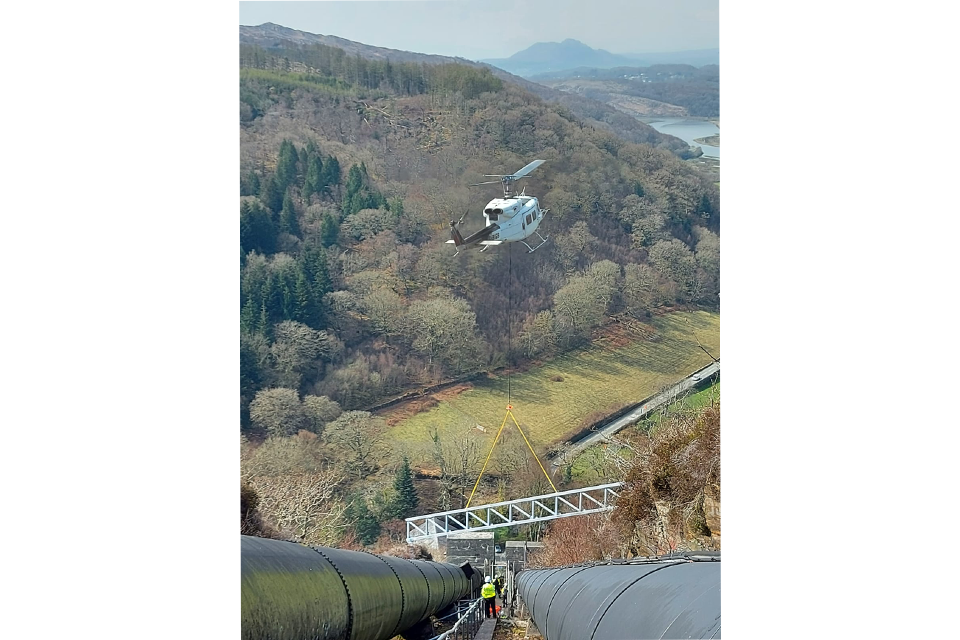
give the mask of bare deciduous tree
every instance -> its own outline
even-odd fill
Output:
[[[260,499],[259,510],[275,522],[280,529],[303,543],[328,546],[338,544],[346,525],[344,517],[345,506],[336,496],[337,489],[344,479],[340,472],[328,469],[314,473],[291,474],[274,476],[262,476],[250,479],[250,485],[254,487]]]
[[[474,369],[479,365],[482,339],[476,334],[476,315],[465,300],[436,297],[428,300],[415,302],[411,305],[405,321],[405,331],[415,350],[429,357],[431,364],[438,360],[453,373],[457,374]]]
[[[619,543],[616,527],[610,522],[609,514],[601,513],[554,520],[548,524],[546,533],[543,537],[544,548],[536,553],[531,559],[530,567],[553,567],[607,559],[622,556],[622,549]]]
[[[457,509],[466,506],[468,494],[477,479],[484,456],[478,437],[471,432],[469,427],[463,427],[458,434],[442,438],[436,428],[432,434],[434,462],[440,467],[440,483],[444,490],[441,496],[442,509],[450,509],[455,503]]]
[[[353,475],[360,481],[373,470],[374,454],[379,450],[379,446],[385,426],[382,420],[374,417],[367,411],[348,411],[339,416],[336,420],[328,424],[325,430],[328,441],[347,455],[347,463]]]

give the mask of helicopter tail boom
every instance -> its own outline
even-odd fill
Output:
[[[464,239],[455,224],[451,224],[451,235],[452,239],[447,241],[447,243],[454,243],[456,247],[475,244],[485,240],[491,234],[500,228],[498,224],[492,224],[481,229],[475,233]]]

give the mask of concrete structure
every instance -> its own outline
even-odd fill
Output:
[[[510,565],[514,566],[517,571],[522,570],[526,566],[528,555],[535,552],[545,546],[540,542],[518,541],[505,541],[504,546],[503,553],[497,554],[497,564]]]
[[[445,537],[446,553],[446,562],[458,566],[465,562],[469,562],[476,570],[481,572],[485,575],[490,575],[495,562],[494,533],[490,531],[467,532],[452,534]]]

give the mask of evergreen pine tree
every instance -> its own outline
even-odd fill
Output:
[[[295,183],[297,178],[297,163],[299,159],[297,152],[294,146],[290,141],[285,139],[281,144],[279,156],[277,165],[276,174],[281,193],[285,191],[288,186]]]
[[[391,511],[394,518],[403,519],[415,515],[419,502],[415,487],[413,481],[413,476],[410,467],[408,458],[404,457],[402,466],[398,470],[396,474],[393,486],[395,493],[394,500]]]
[[[357,496],[351,505],[348,514],[355,521],[354,528],[357,538],[362,544],[367,545],[372,544],[379,537],[381,529],[380,524],[375,517],[370,511],[365,500],[361,496]]]
[[[329,247],[337,242],[339,234],[339,223],[331,213],[326,213],[321,224],[321,243],[323,247]]]
[[[336,157],[330,155],[323,164],[322,175],[322,188],[326,188],[329,192],[333,192],[332,188],[341,184],[341,170],[339,162]]]
[[[251,204],[247,202],[242,202],[240,210],[240,232],[241,248],[244,254],[255,251],[265,254],[274,253],[276,245],[276,230],[268,212],[264,210],[262,206],[255,202]]]
[[[403,215],[404,211],[403,202],[401,198],[398,195],[397,197],[391,198],[388,204],[387,208],[393,215],[395,219],[399,220]]]
[[[347,179],[344,185],[347,193],[348,194],[356,193],[363,184],[363,173],[359,165],[353,164],[348,171]]]
[[[297,313],[297,306],[296,283],[289,278],[288,274],[284,273],[284,277],[279,278],[278,286],[281,298],[281,304],[280,317],[284,320],[290,320],[294,319]]]
[[[267,181],[266,185],[262,191],[261,196],[261,200],[264,204],[274,215],[281,211],[284,197],[284,190],[280,186],[277,176],[276,175]]]
[[[295,288],[296,307],[293,319],[297,321],[319,330],[324,328],[320,315],[319,308],[316,302],[316,299],[304,273],[301,271],[298,275]]]
[[[260,316],[256,328],[257,332],[265,336],[269,337],[270,329],[269,315],[265,299],[261,304]]]
[[[303,250],[300,255],[299,259],[301,271],[305,274],[308,282],[317,295],[321,297],[332,290],[330,279],[328,273],[326,252],[321,247],[313,245],[307,245]]]
[[[297,216],[291,195],[288,190],[283,201],[280,219],[280,231],[296,236],[300,237],[300,231]]]
[[[323,177],[323,165],[319,156],[315,155],[310,158],[307,169],[302,194],[305,203],[309,204],[311,195],[315,193],[320,194],[325,185],[322,183]]]
[[[259,330],[260,314],[261,305],[251,297],[248,297],[241,310],[241,331],[250,333],[254,333]]]

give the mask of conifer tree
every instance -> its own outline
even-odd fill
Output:
[[[261,201],[274,215],[281,211],[284,195],[284,190],[280,186],[277,176],[275,175],[268,180],[261,193]]]
[[[322,171],[322,187],[332,192],[332,187],[341,185],[341,170],[339,162],[336,157],[331,155],[324,161]]]
[[[298,275],[295,287],[295,291],[296,305],[293,319],[309,326],[315,329],[322,329],[323,327],[318,306],[313,292],[304,273],[301,271]]]
[[[248,297],[241,310],[241,331],[251,333],[256,333],[259,328],[261,304],[252,297]]]
[[[358,165],[354,164],[349,169],[346,181],[344,185],[345,190],[344,199],[347,200],[360,191],[363,185],[363,173]]]
[[[241,248],[244,253],[255,251],[265,254],[274,253],[276,244],[276,230],[268,212],[257,203],[242,202],[240,210],[240,232]]]
[[[339,224],[332,214],[326,213],[321,224],[321,244],[325,247],[329,247],[337,242],[339,234]]]
[[[315,193],[320,194],[324,186],[323,181],[323,165],[319,155],[314,155],[309,160],[304,183],[302,194],[305,203],[309,204],[311,195]]]
[[[270,326],[269,315],[265,299],[261,304],[260,317],[257,326],[257,332],[265,336],[269,337],[270,331]]]
[[[295,182],[297,177],[297,163],[299,159],[298,155],[294,146],[290,141],[285,139],[281,145],[276,172],[276,176],[281,193],[285,191],[287,187]]]
[[[307,245],[300,254],[301,269],[307,277],[309,283],[322,293],[326,293],[330,291],[330,282],[327,267],[327,259],[326,252],[320,247],[313,245]]]
[[[354,520],[354,530],[358,539],[362,544],[367,545],[372,544],[379,537],[381,529],[380,524],[369,509],[365,500],[362,496],[357,495],[348,509],[347,516]]]
[[[280,231],[286,233],[300,237],[300,230],[296,213],[292,198],[288,192],[284,197],[280,219]]]
[[[402,519],[415,515],[419,502],[415,487],[413,481],[413,476],[410,467],[408,458],[404,456],[402,465],[397,471],[393,486],[395,493],[394,500],[392,506],[391,513],[395,518]]]

